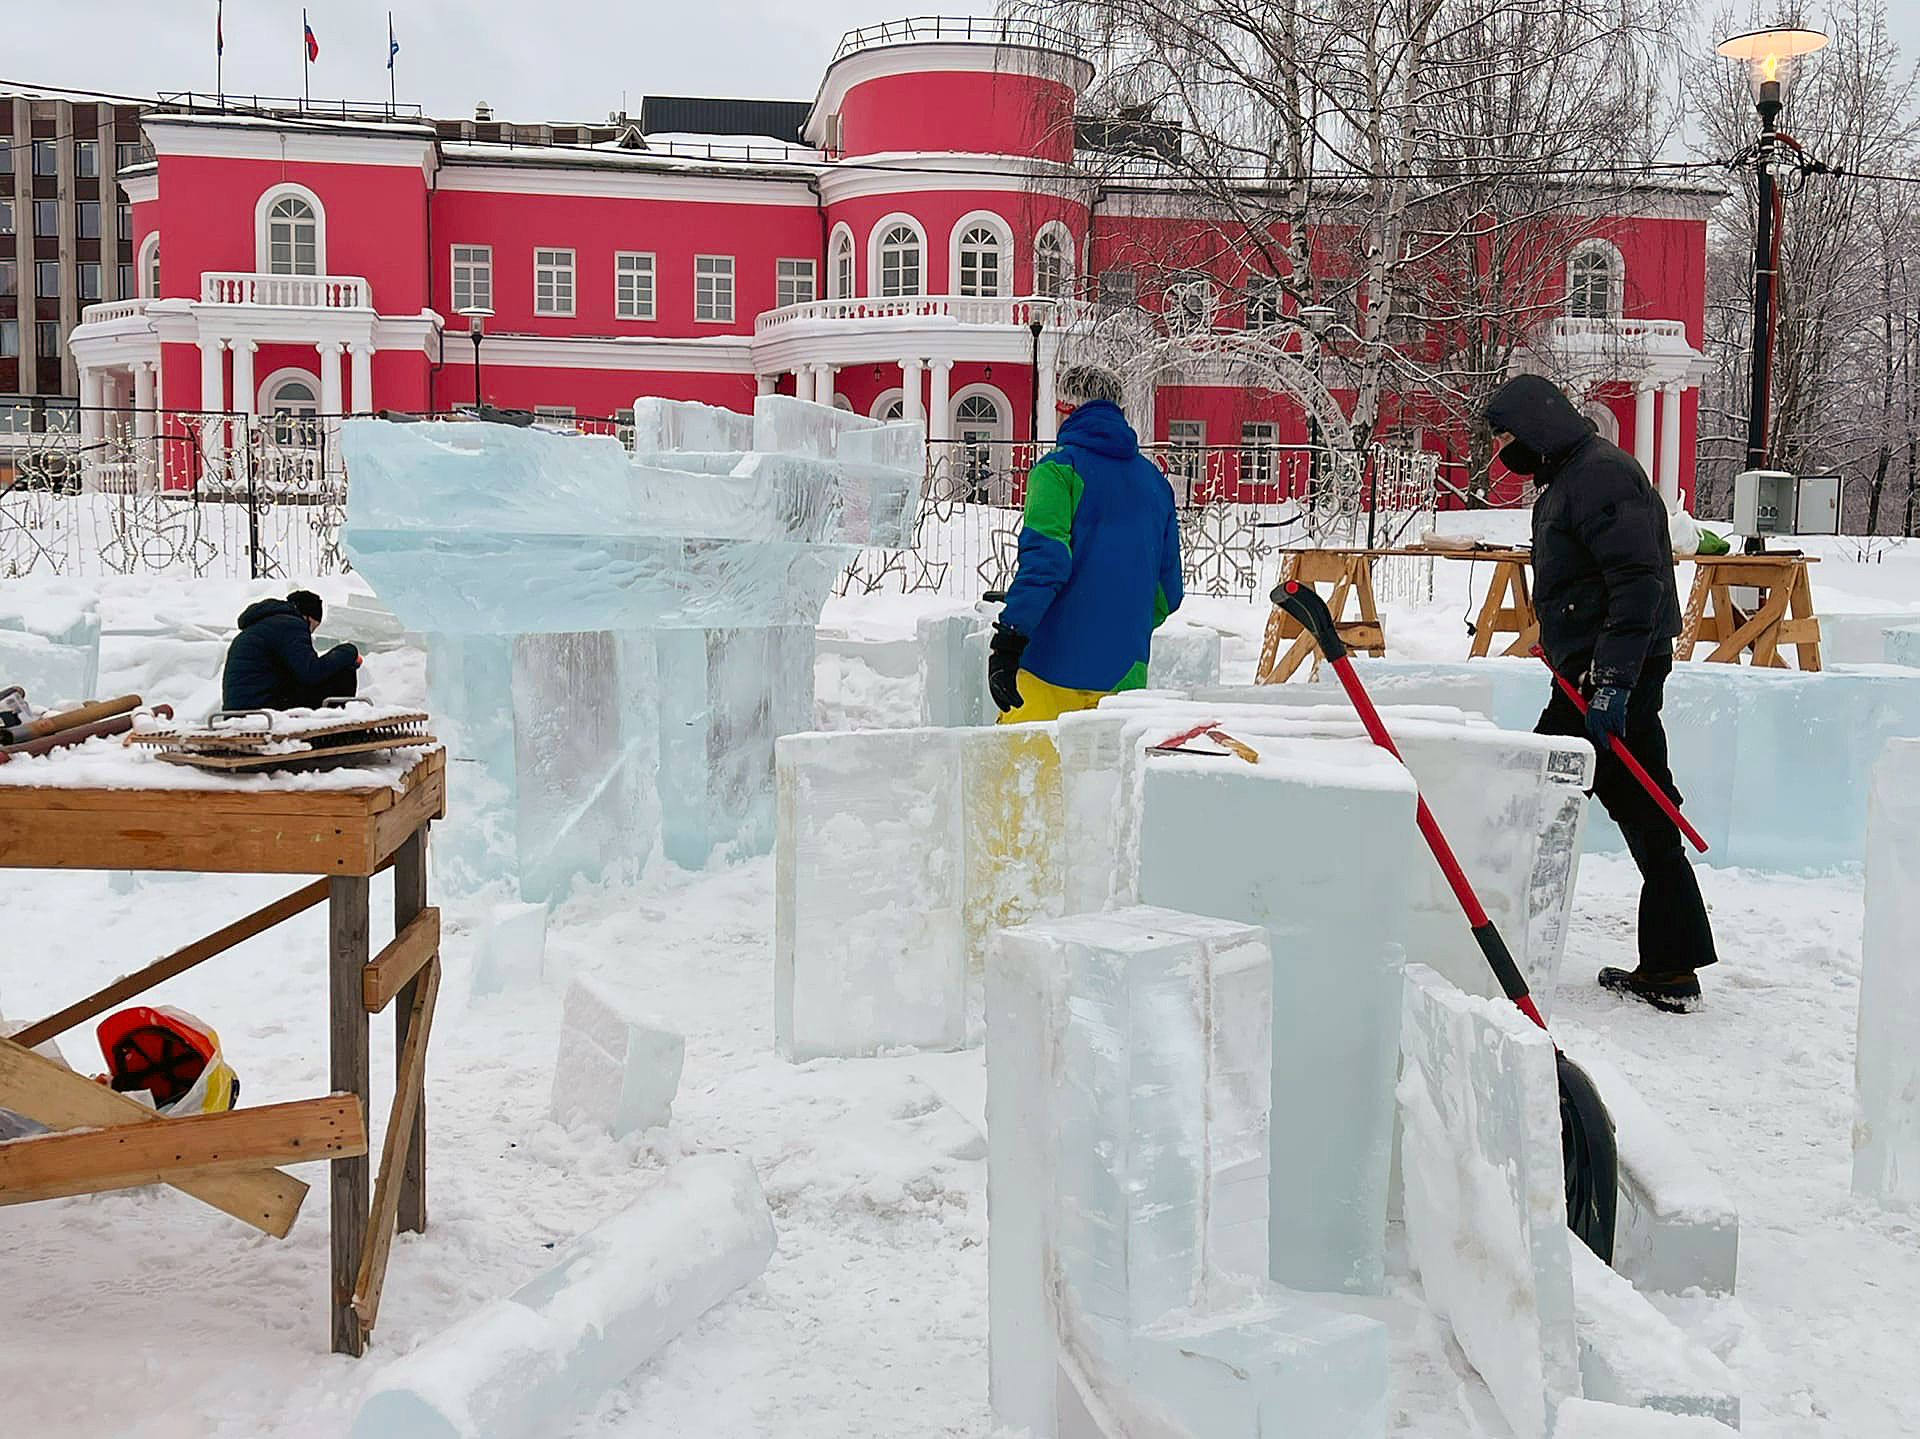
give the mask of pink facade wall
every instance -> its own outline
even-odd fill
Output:
[[[917,222],[926,240],[924,294],[956,294],[960,283],[952,268],[953,231],[960,220],[976,212],[989,212],[1007,223],[1013,237],[1011,292],[1016,296],[1034,292],[1034,243],[1039,230],[1049,222],[1060,221],[1072,235],[1071,255],[1076,271],[1089,226],[1085,207],[1062,199],[1016,191],[942,191],[930,189],[901,194],[845,200],[827,208],[828,232],[845,223],[852,234],[857,288],[860,294],[878,293],[878,277],[870,273],[873,235],[880,222],[898,214]]]
[[[840,108],[844,153],[851,156],[890,152],[961,152],[997,155],[1035,155],[1062,163],[1071,158],[1074,97],[1072,86],[1056,81],[1012,73],[976,72],[922,72],[909,70],[863,81],[849,88]],[[903,66],[911,63],[912,50],[901,51]]]
[[[738,375],[586,369],[560,369],[502,365],[488,362],[483,341],[480,390],[486,403],[504,408],[570,407],[578,417],[611,418],[643,395],[714,404],[744,412],[750,411],[757,388],[753,375]],[[447,410],[473,402],[472,346],[464,339],[449,338],[444,365],[433,379],[434,409]]]

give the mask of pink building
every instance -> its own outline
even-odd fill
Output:
[[[477,384],[469,312],[484,311],[478,385],[488,404],[583,416],[614,416],[644,394],[750,408],[754,394],[780,390],[870,413],[924,417],[931,440],[1047,440],[1054,429],[1053,372],[1064,338],[1135,295],[1138,270],[1191,240],[1182,205],[1162,187],[1097,184],[1073,146],[1075,103],[1094,73],[1064,38],[993,21],[905,21],[848,35],[807,106],[746,102],[673,102],[702,135],[625,121],[537,134],[491,122],[161,109],[144,117],[155,163],[121,177],[132,206],[139,298],[89,307],[71,338],[85,410],[124,411],[135,434],[152,434],[166,410],[325,417],[383,409],[443,411],[472,402]],[[1690,489],[1704,301],[1706,216],[1718,191],[1660,187],[1602,217],[1566,267],[1564,316],[1541,327],[1555,373],[1578,373],[1601,429],[1633,449],[1670,494]],[[1305,442],[1308,423],[1292,399],[1228,384],[1199,367],[1169,374],[1131,407],[1144,440],[1241,449]],[[1300,326],[1290,302],[1266,306],[1244,257],[1218,248],[1193,266],[1187,293],[1212,326]],[[1464,437],[1428,424],[1402,399],[1398,443],[1464,459]]]

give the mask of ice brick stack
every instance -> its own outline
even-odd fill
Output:
[[[721,845],[736,855],[764,852],[772,843],[773,739],[811,722],[814,627],[833,580],[857,548],[904,545],[911,532],[922,484],[921,427],[883,424],[781,396],[761,396],[752,418],[659,399],[636,404],[633,454],[615,440],[475,423],[405,425],[349,420],[341,435],[351,485],[343,541],[357,568],[409,629],[429,633],[434,705],[459,758],[479,767],[468,783],[493,801],[451,855],[478,880],[504,858],[527,899],[552,898],[573,878],[632,872],[661,833],[668,858],[695,866]]]
[[[1272,970],[1262,929],[1146,907],[1034,923],[1002,932],[990,953],[987,990],[988,1056],[990,1391],[996,1423],[1044,1439],[1100,1433],[1183,1433],[1219,1439],[1259,1439],[1283,1413],[1289,1432],[1356,1438],[1385,1435],[1387,1396],[1386,1335],[1381,1325],[1261,1285],[1266,1263]]]

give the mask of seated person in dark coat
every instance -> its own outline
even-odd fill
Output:
[[[231,643],[224,668],[222,709],[235,710],[317,708],[330,698],[355,695],[360,656],[354,644],[339,644],[322,655],[316,652],[312,637],[324,613],[319,595],[300,589],[284,599],[266,599],[249,606],[239,617],[239,632]]]

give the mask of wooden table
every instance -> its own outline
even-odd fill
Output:
[[[363,1353],[376,1317],[393,1232],[425,1230],[426,1216],[424,1061],[440,976],[438,910],[425,905],[428,827],[445,813],[445,752],[437,749],[394,763],[397,784],[339,789],[224,786],[212,776],[202,785],[83,789],[44,784],[0,784],[0,867],[320,875],[320,879],[0,1041],[0,1103],[56,1131],[0,1147],[0,1205],[164,1182],[277,1238],[289,1231],[308,1187],[273,1164],[330,1159],[332,1349],[352,1356]],[[330,1097],[187,1118],[157,1119],[150,1110],[31,1051],[43,1042],[324,901],[329,910]],[[370,1017],[396,999],[397,1080],[377,1181],[369,1203],[368,1132]],[[370,878],[393,868],[396,937],[376,955],[369,955]]]

